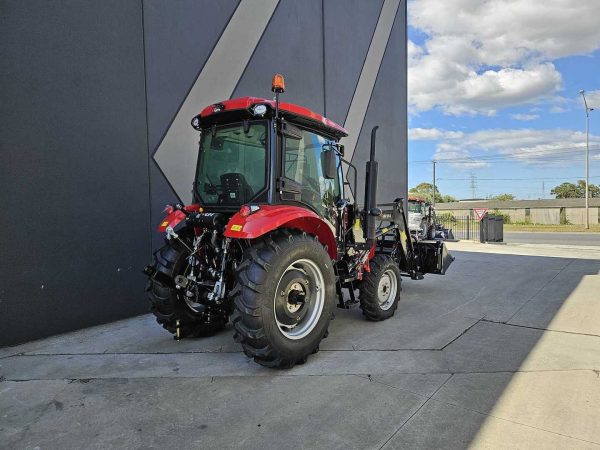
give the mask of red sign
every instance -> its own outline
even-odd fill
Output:
[[[473,210],[478,219],[478,221],[481,221],[487,212],[488,210],[488,208],[473,208]]]

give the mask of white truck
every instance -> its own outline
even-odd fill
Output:
[[[417,197],[408,197],[408,226],[411,233],[416,234],[419,239],[426,239],[428,227],[429,205],[425,199]]]

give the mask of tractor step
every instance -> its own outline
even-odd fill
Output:
[[[348,288],[350,299],[344,300],[342,289],[339,283],[337,284],[338,302],[337,307],[343,309],[349,309],[355,305],[359,304],[359,302],[355,295],[352,282],[351,282],[350,286],[352,286]]]

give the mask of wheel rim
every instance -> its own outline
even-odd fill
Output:
[[[282,275],[278,283],[274,299],[273,308],[276,324],[280,332],[286,337],[292,340],[302,339],[311,333],[319,321],[324,307],[325,299],[324,279],[322,271],[313,261],[306,259],[299,259],[288,266]]]
[[[389,269],[384,272],[379,281],[377,292],[378,299],[379,305],[382,310],[388,310],[393,304],[395,300],[397,294],[397,290],[398,282],[395,272]]]

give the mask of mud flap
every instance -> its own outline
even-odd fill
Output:
[[[425,240],[414,243],[420,258],[420,268],[422,273],[431,273],[444,275],[455,258],[451,256],[443,242],[439,240]]]

